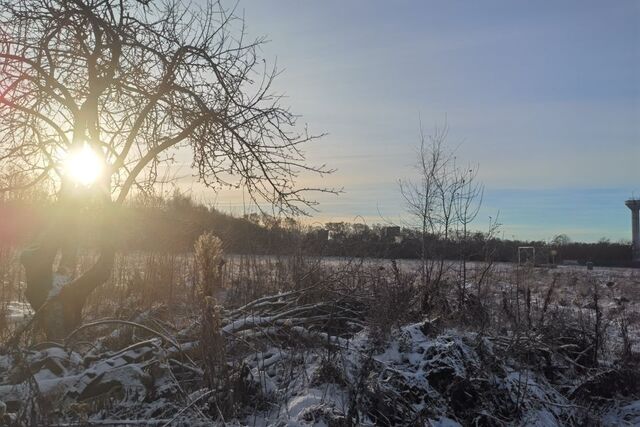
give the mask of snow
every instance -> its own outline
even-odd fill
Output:
[[[249,398],[225,424],[232,426],[335,426],[357,421],[358,425],[427,425],[445,427],[502,423],[516,426],[549,427],[565,425],[567,419],[584,420],[586,403],[571,400],[566,390],[579,385],[575,377],[563,383],[552,382],[535,363],[525,362],[510,350],[513,343],[508,337],[492,337],[456,329],[445,329],[436,334],[426,321],[403,325],[381,340],[368,328],[335,336],[315,322],[320,304],[291,308],[282,293],[247,306],[257,314],[234,312],[233,317],[225,319],[221,330],[226,341],[229,371],[242,366],[242,382],[250,391]],[[83,354],[79,349],[44,343],[38,349],[24,350],[21,363],[10,354],[0,355],[0,403],[13,407],[27,401],[35,384],[43,397],[65,409],[75,404],[108,398],[117,404],[87,415],[90,424],[134,424],[163,425],[169,421],[186,425],[207,425],[208,417],[202,414],[211,408],[209,396],[213,391],[203,387],[204,366],[191,363],[187,353],[197,358],[199,350],[197,325],[176,334],[179,350],[158,337],[131,343],[119,329],[96,340],[93,348]],[[607,407],[589,408],[588,416],[604,425],[640,425],[640,402],[634,395],[611,400]],[[20,372],[20,364],[29,366],[32,377]],[[123,348],[108,345],[110,341],[120,342]],[[277,306],[274,314],[262,309]]]
[[[640,399],[626,404],[620,405],[614,405],[614,407],[607,411],[602,418],[603,425],[630,426],[640,426]]]
[[[450,418],[446,417],[441,417],[435,420],[430,420],[430,421],[429,425],[433,427],[462,427],[462,425],[454,420]]]

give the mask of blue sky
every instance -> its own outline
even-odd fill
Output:
[[[485,199],[476,227],[485,227],[489,217],[499,210],[505,238],[548,239],[563,231],[575,240],[626,239],[630,236],[630,214],[622,202],[633,194],[640,194],[640,1],[631,1],[372,1],[240,0],[238,8],[244,13],[250,36],[266,35],[269,40],[262,53],[284,71],[275,86],[311,131],[328,132],[328,136],[308,147],[307,156],[312,163],[325,163],[339,170],[321,184],[345,188],[340,197],[319,195],[320,211],[310,221],[351,220],[357,217],[369,223],[401,220],[405,210],[396,181],[412,177],[421,119],[426,132],[447,118],[451,148],[457,147],[458,158],[481,165],[479,178],[486,184]],[[222,191],[216,199],[221,208],[239,209],[241,198]],[[302,177],[306,180],[319,184],[316,177]]]

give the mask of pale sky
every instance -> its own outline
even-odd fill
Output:
[[[499,210],[505,238],[548,239],[562,232],[577,240],[596,240],[604,236],[614,240],[630,238],[630,214],[623,201],[634,194],[640,197],[640,0],[596,1],[363,1],[241,0],[237,9],[244,13],[250,36],[266,35],[270,42],[262,48],[265,57],[283,71],[275,84],[293,110],[313,132],[329,134],[306,149],[309,161],[339,169],[323,182],[313,176],[313,184],[340,187],[346,192],[338,197],[319,194],[320,210],[308,221],[355,220],[370,223],[401,220],[405,210],[397,180],[412,177],[421,120],[427,133],[447,118],[451,148],[457,147],[458,158],[480,164],[479,179],[486,185],[485,200],[476,225],[481,230]],[[215,200],[219,208],[241,213],[244,208],[240,196],[222,191]]]

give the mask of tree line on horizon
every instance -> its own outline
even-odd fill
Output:
[[[307,225],[293,218],[277,217],[262,212],[235,216],[198,202],[190,196],[176,191],[170,196],[136,197],[116,213],[118,247],[122,251],[155,251],[178,252],[190,251],[199,235],[208,231],[220,237],[227,252],[239,254],[274,255],[302,254],[316,256],[357,257],[399,259],[420,259],[421,233],[413,228],[390,225],[341,222],[329,222],[322,225]],[[479,231],[468,233],[466,239],[454,233],[447,239],[430,236],[437,244],[440,257],[457,260],[464,242],[468,261],[517,262],[518,247],[531,246],[536,248],[536,264],[572,262],[583,264],[590,262],[604,266],[631,266],[631,247],[627,241],[614,242],[604,238],[595,243],[574,241],[562,234],[549,241],[504,239]],[[21,248],[46,220],[50,206],[47,200],[0,200],[0,246]],[[91,214],[89,210],[80,224],[87,248],[92,245]]]

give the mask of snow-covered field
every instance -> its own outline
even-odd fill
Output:
[[[505,264],[492,269],[479,288],[476,278],[484,265],[471,265],[463,301],[457,298],[461,288],[452,282],[441,290],[428,312],[420,310],[421,289],[413,273],[416,264],[369,260],[365,263],[314,259],[302,261],[255,260],[248,264],[229,262],[225,289],[204,305],[194,291],[190,265],[170,269],[169,281],[155,270],[168,264],[166,258],[118,267],[115,280],[95,296],[86,314],[88,325],[62,342],[51,343],[33,330],[16,346],[1,348],[0,360],[0,412],[5,423],[51,425],[184,425],[333,426],[366,425],[489,426],[640,425],[640,275],[637,270],[568,268],[548,269],[521,269]],[[23,303],[5,302],[8,324],[23,322],[31,313]]]

